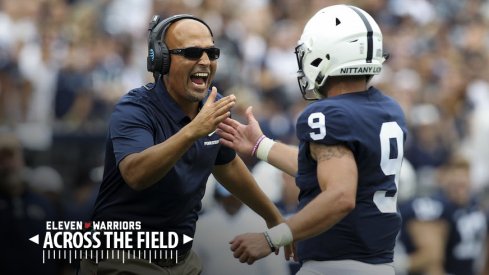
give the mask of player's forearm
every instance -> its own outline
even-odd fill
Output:
[[[298,169],[298,147],[284,144],[279,142],[275,142],[275,143],[270,150],[268,156],[267,162],[290,175],[295,177]]]
[[[300,211],[289,219],[286,222],[292,232],[294,241],[310,238],[319,234],[329,229],[343,218],[355,208],[355,198],[352,198],[339,190],[328,190],[327,192],[323,192],[319,195]]]
[[[285,222],[278,225],[264,232],[265,238],[269,241],[269,245],[276,248],[287,245],[294,241],[304,240],[315,236],[329,229],[342,219],[355,208],[355,197],[348,194],[350,192],[344,192],[340,189],[329,190],[320,194],[300,211]]]
[[[192,133],[191,129],[184,128],[168,139],[161,143],[148,148],[141,152],[129,155],[119,163],[119,168],[122,176],[125,182],[131,187],[136,190],[142,190],[151,186],[163,178],[175,164],[185,153],[198,138]]]

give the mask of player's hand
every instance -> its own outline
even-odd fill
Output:
[[[234,105],[236,101],[236,97],[233,95],[226,96],[217,101],[215,101],[217,94],[217,87],[213,87],[205,103],[202,108],[194,119],[190,122],[189,126],[192,127],[192,134],[197,138],[199,138],[215,131],[219,123],[220,123],[230,116],[230,110]]]
[[[284,252],[285,260],[288,261],[292,260],[296,262],[298,262],[298,258],[296,255],[296,249],[295,242],[292,242],[291,244],[284,246]]]
[[[251,106],[246,109],[246,116],[249,123],[245,125],[235,120],[230,118],[226,118],[223,122],[219,124],[217,132],[221,138],[220,143],[224,145],[233,149],[242,155],[250,155],[252,151],[254,146],[258,140],[263,134],[258,122],[255,118],[252,111],[252,107]]]
[[[238,236],[228,243],[232,244],[231,245],[231,251],[233,251],[233,256],[243,263],[253,264],[257,260],[258,260],[267,256],[272,252],[270,247],[263,233],[247,233]]]

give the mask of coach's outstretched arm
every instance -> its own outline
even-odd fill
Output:
[[[290,175],[295,177],[298,167],[297,157],[298,155],[298,147],[288,145],[278,142],[276,142],[264,136],[260,127],[252,112],[252,108],[251,106],[247,108],[246,113],[248,124],[245,125],[231,118],[226,118],[223,122],[219,124],[217,133],[221,136],[220,143],[233,149],[242,155],[252,155],[267,162]]]

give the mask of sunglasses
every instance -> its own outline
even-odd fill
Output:
[[[219,58],[220,54],[220,49],[215,47],[204,48],[196,47],[189,47],[187,48],[177,49],[173,49],[169,50],[169,54],[181,55],[188,59],[192,60],[196,60],[201,58],[205,51],[210,60],[215,60]]]

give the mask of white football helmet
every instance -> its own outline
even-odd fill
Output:
[[[325,82],[329,76],[358,75],[367,75],[372,76],[381,73],[382,64],[387,58],[383,51],[381,30],[378,25],[370,15],[361,9],[353,6],[343,5],[335,5],[319,10],[307,23],[295,51],[299,67],[298,74],[298,81],[303,97],[308,100],[322,98],[318,90]]]

